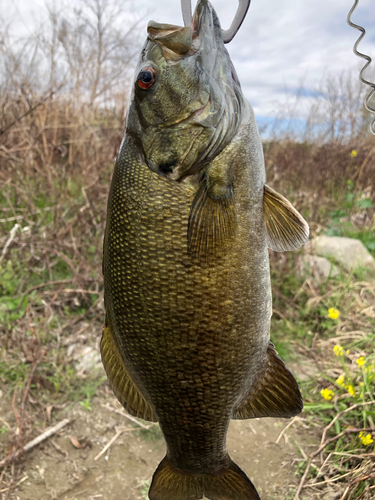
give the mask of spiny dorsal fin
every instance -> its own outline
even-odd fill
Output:
[[[272,343],[270,341],[267,351],[269,358],[268,365],[264,374],[255,387],[251,389],[250,393],[234,411],[232,417],[234,419],[241,419],[265,417],[280,417],[289,418],[298,414],[303,410],[303,402],[297,382],[282,360],[278,355]]]
[[[197,259],[201,263],[207,263],[224,255],[233,240],[237,226],[235,200],[232,186],[228,187],[225,194],[219,197],[214,197],[210,194],[211,190],[208,189],[205,177],[201,182],[192,203],[189,216],[188,235],[188,252],[192,257]]]
[[[267,232],[267,243],[269,248],[278,252],[296,249],[307,243],[309,236],[309,226],[301,215],[287,199],[265,184],[264,191],[263,206]]]
[[[128,413],[132,415],[149,421],[156,422],[157,418],[155,413],[151,406],[145,399],[133,381],[125,368],[119,353],[109,326],[106,321],[103,331],[100,347],[103,364],[108,378],[115,395]]]

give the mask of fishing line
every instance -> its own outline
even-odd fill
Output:
[[[351,27],[355,28],[361,32],[361,34],[355,43],[353,47],[353,51],[355,55],[364,59],[367,61],[361,70],[359,76],[360,81],[365,84],[371,87],[372,89],[365,99],[365,108],[371,113],[375,113],[375,108],[370,105],[370,100],[375,94],[375,84],[364,79],[363,74],[372,61],[371,57],[358,51],[357,48],[361,40],[362,40],[366,33],[365,29],[362,27],[353,23],[351,20],[351,16],[358,4],[359,0],[354,0],[354,4],[348,14],[347,18],[347,22]],[[370,124],[370,129],[371,133],[375,135],[375,117]]]

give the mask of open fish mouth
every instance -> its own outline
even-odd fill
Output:
[[[158,43],[164,49],[166,57],[168,55],[168,51],[179,56],[183,56],[187,54],[191,48],[192,42],[192,29],[190,26],[182,27],[174,25],[157,23],[154,21],[150,21],[147,28],[148,34],[150,39]]]
[[[192,17],[188,25],[182,27],[180,26],[163,23],[158,23],[154,21],[150,21],[147,28],[148,34],[150,39],[158,43],[161,47],[166,58],[174,58],[173,56],[179,57],[194,54],[200,47],[199,42],[194,42],[203,34],[207,39],[207,36],[212,36],[215,27],[219,35],[222,31],[217,16],[210,3],[206,0],[200,0]]]

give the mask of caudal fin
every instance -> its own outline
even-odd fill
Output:
[[[193,474],[184,472],[172,466],[166,456],[159,465],[154,474],[149,493],[150,500],[199,500],[203,499],[214,500],[261,500],[254,486],[243,471],[231,460],[228,466],[220,470],[214,474]]]

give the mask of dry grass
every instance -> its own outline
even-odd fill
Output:
[[[88,380],[82,388],[77,385],[68,348],[72,343],[97,344],[104,318],[101,264],[106,205],[112,168],[122,138],[128,90],[123,82],[128,80],[129,63],[135,48],[122,37],[123,47],[117,46],[112,36],[117,26],[114,16],[117,11],[113,3],[97,0],[84,3],[79,17],[59,18],[51,11],[48,51],[50,65],[41,65],[44,75],[31,72],[32,58],[20,57],[21,45],[2,44],[2,60],[7,73],[1,84],[0,113],[0,248],[0,377],[4,396],[12,395],[16,426],[9,428],[0,419],[0,427],[5,426],[0,448],[3,454],[17,455],[24,444],[39,433],[35,425],[35,414],[41,415],[44,428],[50,424],[51,408],[78,397],[88,406],[93,393],[103,381]],[[275,311],[273,329],[279,349],[284,356],[292,358],[290,346],[303,358],[316,365],[318,374],[304,385],[305,399],[310,405],[311,422],[321,433],[337,415],[352,404],[342,393],[329,407],[320,405],[320,389],[327,387],[342,368],[331,349],[338,341],[353,352],[347,362],[354,381],[358,373],[355,362],[359,355],[373,355],[374,321],[360,312],[374,305],[375,297],[372,279],[342,272],[339,278],[318,285],[309,277],[299,277],[297,273],[299,254],[272,254],[271,258]],[[264,143],[264,150],[269,184],[290,198],[310,223],[313,235],[334,231],[358,237],[371,247],[374,223],[375,147],[374,137],[360,134],[362,127],[353,127],[338,137],[334,134],[329,142],[299,142],[280,138]],[[319,498],[334,485],[344,499],[373,498],[373,455],[349,434],[336,437],[350,427],[371,429],[371,413],[353,410],[346,414],[340,425],[328,428],[323,455],[313,453],[306,473],[303,491],[315,491]],[[9,460],[0,478],[10,485],[6,494],[10,495],[20,469],[19,461]],[[327,319],[327,308],[336,306],[343,312],[340,321],[334,324]],[[36,32],[33,46],[39,55],[41,34]],[[98,20],[99,31],[90,30],[91,15]],[[354,107],[356,96],[350,105],[352,116],[362,111]],[[82,22],[85,27],[81,40],[78,29]],[[370,388],[365,396],[367,402],[373,399]],[[100,33],[104,36],[105,44],[99,45]],[[58,72],[62,60],[66,71]],[[79,65],[84,59],[93,64]],[[123,60],[121,70],[113,72]],[[76,45],[79,53],[71,52]]]

